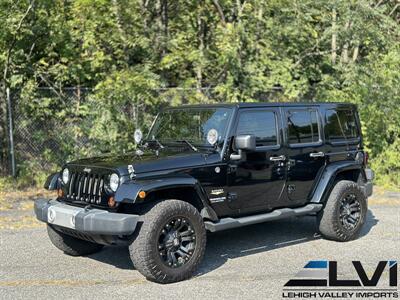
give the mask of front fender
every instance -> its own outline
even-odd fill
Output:
[[[115,197],[115,202],[124,202],[133,203],[137,199],[139,191],[145,191],[147,194],[153,191],[172,188],[193,187],[198,194],[202,202],[206,203],[207,199],[205,194],[198,181],[192,177],[188,176],[170,176],[172,177],[167,177],[137,180],[130,180],[124,183],[120,186],[116,192]]]
[[[363,169],[359,162],[353,161],[342,161],[340,162],[333,163],[327,166],[323,172],[315,189],[312,197],[310,203],[322,203],[324,199],[324,195],[327,190],[333,185],[336,175],[343,171],[354,170],[358,170]]]
[[[58,172],[56,173],[54,173],[47,177],[46,181],[44,185],[44,188],[48,190],[58,190],[56,189],[60,188],[60,173]]]

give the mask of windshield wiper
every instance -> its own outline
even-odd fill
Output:
[[[181,140],[175,140],[178,142],[183,142],[187,144],[194,152],[198,152],[198,148],[197,148],[191,143],[187,140],[185,139]]]
[[[165,147],[164,146],[158,139],[154,138],[153,140],[157,143],[160,148],[160,149],[164,149]]]
[[[155,142],[159,148],[160,149],[164,149],[165,147],[158,139],[154,138],[152,138],[152,139],[147,141],[151,142]]]

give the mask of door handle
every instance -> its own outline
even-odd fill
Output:
[[[270,157],[270,161],[282,161],[286,160],[286,159],[285,155],[282,155],[278,156],[272,156]]]
[[[315,152],[317,153],[313,152],[315,153],[310,153],[310,154],[309,156],[313,158],[320,157],[324,157],[325,155],[325,153],[323,152]]]

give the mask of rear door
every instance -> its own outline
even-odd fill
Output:
[[[313,188],[315,181],[325,164],[325,149],[322,134],[322,120],[318,106],[306,107],[297,107],[289,107],[284,109],[285,121],[286,127],[285,131],[287,150],[287,183],[286,188],[290,206],[298,206],[306,203],[309,195]]]

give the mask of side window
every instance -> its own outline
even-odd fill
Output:
[[[244,111],[240,113],[239,118],[237,130],[237,135],[248,134],[252,134],[256,136],[256,146],[271,146],[278,145],[277,134],[276,120],[276,116],[274,112],[270,111]]]
[[[294,145],[294,144],[313,143],[319,142],[320,138],[318,123],[318,118],[316,110],[290,110],[287,117],[288,127],[288,134],[289,144]]]
[[[359,136],[356,120],[354,111],[350,110],[338,110],[337,112],[340,122],[342,128],[345,136],[349,139],[356,138]]]
[[[359,134],[356,121],[354,112],[350,110],[326,110],[326,122],[325,133],[328,140],[334,141],[357,138]]]

